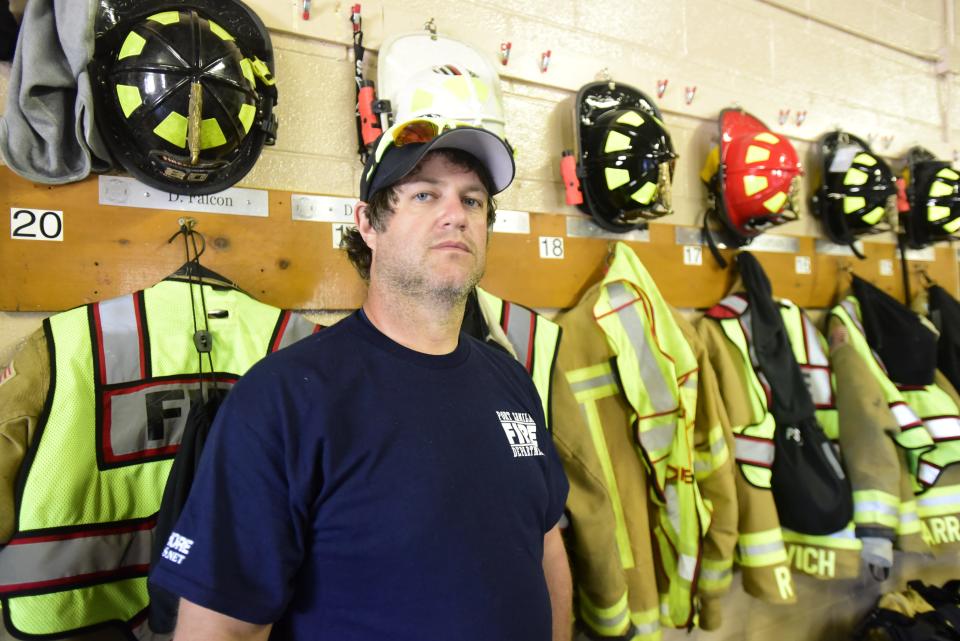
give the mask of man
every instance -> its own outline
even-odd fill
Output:
[[[239,382],[217,417],[191,496],[150,580],[182,596],[176,639],[247,639],[537,641],[569,638],[571,589],[566,557],[557,524],[562,515],[568,485],[544,424],[543,410],[529,375],[513,359],[459,333],[466,298],[483,274],[494,195],[509,186],[514,174],[513,156],[504,141],[484,130],[420,121],[388,129],[365,167],[355,217],[358,229],[346,241],[351,259],[370,284],[363,308],[334,326],[264,361]]]

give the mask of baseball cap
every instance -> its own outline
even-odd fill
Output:
[[[392,186],[410,173],[428,152],[440,149],[459,149],[473,155],[486,169],[492,181],[493,192],[491,196],[501,192],[510,185],[515,175],[515,166],[512,150],[507,142],[488,130],[452,121],[421,117],[417,119],[393,125],[378,138],[374,145],[374,152],[369,155],[360,181],[360,200],[368,202],[371,197],[382,189]]]

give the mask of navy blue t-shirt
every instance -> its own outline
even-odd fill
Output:
[[[433,357],[405,348],[382,335],[359,311],[337,324],[263,360],[238,382],[217,415],[189,499],[150,580],[196,604],[252,623],[275,623],[271,638],[325,641],[416,641],[450,639],[461,641],[548,641],[551,636],[551,607],[542,569],[543,537],[560,519],[569,486],[545,426],[540,400],[528,374],[513,359],[461,333],[455,352]]]

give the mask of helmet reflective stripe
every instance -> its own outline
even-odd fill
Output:
[[[762,162],[768,160],[770,156],[770,150],[754,145],[750,145],[747,150],[745,160],[747,164]]]
[[[754,136],[754,140],[771,144],[776,144],[780,142],[778,137],[768,132],[763,132]]]
[[[868,174],[861,170],[851,166],[847,171],[844,177],[843,184],[847,186],[856,186],[865,184],[868,179]]]
[[[208,20],[208,24],[211,31],[220,38],[225,41],[232,41],[235,39],[230,34],[219,25],[211,20]]]
[[[142,104],[142,98],[138,86],[117,84],[116,93],[121,106],[124,116],[129,117],[132,112]]]
[[[949,168],[944,168],[937,172],[936,176],[942,178],[946,178],[950,180],[960,180],[960,175],[956,172]]]
[[[630,149],[632,146],[632,142],[630,138],[619,132],[611,130],[608,133],[604,148],[604,152],[607,153]]]
[[[185,148],[188,126],[188,122],[187,118],[176,112],[170,112],[163,121],[154,128],[153,132],[161,138],[180,148]]]
[[[844,212],[846,214],[854,213],[866,206],[866,201],[864,197],[858,196],[844,196],[843,200]]]
[[[0,593],[29,589],[37,584],[53,584],[65,587],[82,583],[101,573],[112,573],[122,570],[145,570],[150,561],[153,532],[153,522],[148,522],[129,527],[126,532],[113,529],[108,533],[98,534],[96,530],[80,533],[72,530],[68,533],[32,537],[27,533],[13,538],[5,547],[0,559]]]
[[[776,193],[764,202],[763,205],[766,209],[772,213],[778,213],[787,201],[787,195],[782,191]]]
[[[134,31],[131,31],[126,37],[118,55],[118,60],[139,55],[142,51],[146,43],[145,39]]]
[[[251,127],[256,114],[256,107],[249,104],[243,104],[240,108],[238,118],[243,126],[245,132],[249,133]]]
[[[877,165],[877,161],[872,155],[865,153],[859,153],[853,158],[852,162],[866,166],[870,166],[871,167]]]
[[[104,384],[128,383],[145,378],[142,347],[139,341],[131,338],[144,335],[139,326],[140,322],[137,310],[137,304],[133,295],[126,295],[95,304],[93,311],[101,352],[97,355],[101,369],[101,379]]]
[[[248,58],[244,58],[239,63],[241,71],[243,75],[248,81],[250,83],[251,87],[255,87],[256,82],[255,81],[254,73],[251,62]]]
[[[618,117],[616,122],[638,127],[644,123],[643,117],[635,111],[629,111]]]
[[[657,191],[657,185],[651,182],[647,182],[638,190],[631,195],[632,199],[642,204],[649,204],[655,198]]]
[[[746,196],[751,196],[767,188],[769,184],[766,176],[758,175],[745,175],[743,179]]]
[[[951,212],[950,208],[946,206],[933,205],[927,208],[927,216],[929,221],[933,222],[941,220],[950,216]]]
[[[950,185],[938,180],[933,182],[932,181],[929,191],[929,197],[938,197],[949,196],[954,193],[954,188]]]
[[[960,218],[957,218],[943,225],[943,229],[948,232],[952,233],[960,229]]]
[[[158,13],[148,17],[148,20],[154,21],[164,25],[167,25],[179,22],[179,11],[168,11],[159,13]]]
[[[227,140],[216,118],[209,118],[201,121],[200,132],[200,149],[204,149],[216,147],[225,144]]]
[[[482,103],[486,101],[489,95],[490,90],[487,84],[479,78],[467,75],[458,75],[446,79],[443,83],[443,87],[460,100],[465,102],[473,100]]]
[[[607,167],[604,171],[606,180],[607,188],[611,190],[615,189],[629,182],[630,178],[629,170],[624,169]]]
[[[878,206],[871,211],[861,217],[863,221],[868,224],[873,225],[880,221],[885,214],[884,208]]]

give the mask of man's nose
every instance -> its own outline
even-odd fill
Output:
[[[453,195],[445,197],[442,201],[442,220],[444,225],[448,225],[455,226],[463,230],[466,227],[469,213],[466,205],[459,196]]]

